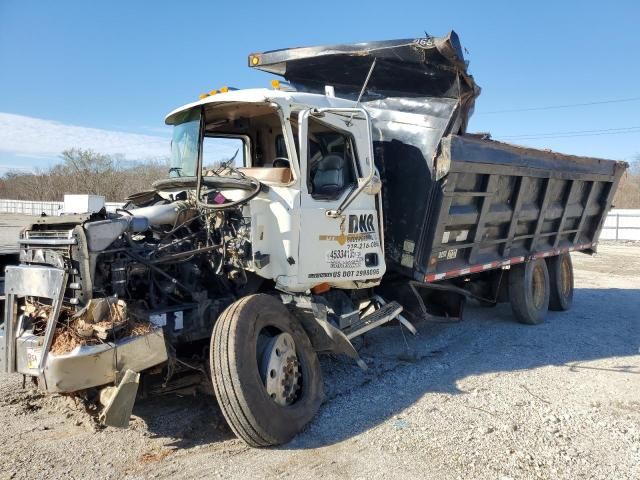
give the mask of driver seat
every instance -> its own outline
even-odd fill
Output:
[[[342,156],[335,154],[329,154],[318,161],[316,165],[315,172],[312,179],[313,193],[324,196],[332,196],[341,192],[346,187],[346,163]]]

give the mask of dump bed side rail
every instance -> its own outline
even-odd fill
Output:
[[[544,257],[577,250],[594,250],[621,177],[627,165],[621,162],[563,155],[547,151],[541,151],[478,139],[452,135],[443,139],[436,169],[442,187],[439,215],[430,233],[431,248],[421,248],[416,263],[424,268],[424,281],[431,282],[526,261],[532,258]]]

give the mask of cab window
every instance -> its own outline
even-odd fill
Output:
[[[340,198],[344,192],[353,188],[356,184],[356,153],[352,136],[347,133],[337,130],[311,117],[308,126],[308,176],[307,181],[308,189],[313,198],[330,200]]]
[[[205,168],[232,159],[232,165],[247,175],[266,183],[287,184],[293,180],[290,157],[284,135],[282,121],[276,106],[268,103],[252,103],[230,102],[221,105],[209,104],[205,106],[203,157]]]
[[[219,169],[224,165],[240,168],[246,166],[245,151],[245,142],[242,138],[205,136],[203,140],[202,150],[203,158],[203,166],[206,171],[212,170],[215,171]]]

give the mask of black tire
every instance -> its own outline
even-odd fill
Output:
[[[550,292],[549,309],[555,311],[565,311],[570,309],[572,305],[574,286],[574,278],[571,257],[569,253],[556,256],[547,259],[550,283]]]
[[[526,263],[512,266],[509,275],[509,294],[512,310],[515,317],[519,322],[533,325],[543,323],[549,304],[550,289],[549,286],[549,275],[546,263],[543,258]]]
[[[292,439],[316,414],[323,400],[323,384],[319,362],[308,337],[298,322],[278,299],[264,294],[254,294],[236,301],[223,312],[216,322],[211,339],[211,372],[215,393],[223,414],[234,433],[249,445],[255,447],[262,447],[282,444]],[[290,334],[294,341],[302,380],[297,398],[294,403],[284,406],[278,405],[268,394],[260,374],[258,364],[258,336],[265,328]]]

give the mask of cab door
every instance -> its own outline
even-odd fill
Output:
[[[317,109],[302,111],[299,115],[299,138],[302,181],[301,196],[298,281],[308,288],[323,283],[342,288],[361,288],[376,284],[385,272],[385,266],[382,244],[380,215],[376,208],[379,198],[379,180],[375,175],[369,115],[362,109]]]

